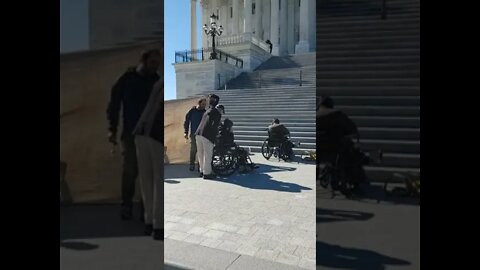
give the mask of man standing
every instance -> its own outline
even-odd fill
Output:
[[[221,114],[215,106],[219,103],[219,97],[214,94],[209,94],[208,99],[209,109],[203,114],[202,119],[196,132],[196,140],[197,144],[198,154],[200,169],[200,176],[204,179],[214,179],[215,177],[212,172],[212,168],[211,164],[213,156],[213,150],[215,141],[218,134],[218,127],[221,120]]]
[[[196,137],[195,133],[199,125],[203,115],[205,112],[206,102],[206,98],[202,98],[198,100],[197,105],[191,108],[187,113],[185,118],[184,127],[184,138],[188,140],[189,130],[190,127],[190,166],[189,170],[194,172],[195,166],[196,156],[197,152]]]
[[[163,108],[164,102],[164,93],[163,80],[159,80],[154,87],[146,107],[133,133],[135,134],[135,145],[136,145],[142,197],[145,205],[145,235],[153,235],[153,239],[158,240],[163,240],[163,227],[164,223],[163,216],[163,211],[164,149],[163,143],[164,139],[164,112]]]
[[[111,97],[107,111],[107,117],[109,124],[109,141],[115,145],[117,144],[117,132],[120,110],[123,109],[123,130],[121,136],[123,155],[122,188],[122,202],[121,219],[128,220],[132,218],[133,197],[135,192],[135,183],[138,173],[138,169],[136,151],[134,137],[132,133],[145,107],[151,92],[153,86],[159,78],[157,71],[161,62],[161,55],[159,49],[154,49],[146,51],[142,55],[138,67],[129,68],[118,80],[113,87],[111,93]]]

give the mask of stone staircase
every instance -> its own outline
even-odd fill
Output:
[[[253,152],[261,152],[261,146],[268,135],[266,129],[271,123],[274,118],[278,118],[290,130],[292,141],[300,142],[300,146],[294,149],[295,154],[302,154],[308,151],[316,151],[315,118],[315,73],[315,53],[302,54],[279,57],[272,57],[257,68],[254,72],[244,73],[229,82],[226,90],[212,91],[220,97],[220,103],[225,106],[226,113],[221,119],[230,118],[234,123],[235,142],[242,147],[249,148]],[[302,70],[302,86],[300,86],[300,70]]]
[[[290,130],[292,140],[300,143],[299,147],[294,149],[295,154],[300,154],[306,151],[312,151],[316,149],[315,123],[315,87],[284,87],[278,88],[262,88],[223,90],[214,91],[214,93],[220,96],[220,104],[224,104],[226,113],[221,119],[230,118],[234,123],[235,142],[239,145],[246,148],[250,148],[252,152],[261,152],[261,146],[263,142],[267,137],[266,127],[271,123],[274,118],[278,118]]]
[[[383,148],[384,160],[383,165],[366,167],[371,180],[382,180],[390,178],[394,172],[420,172],[420,0],[387,0],[387,20],[381,20],[381,1],[355,0],[325,0],[317,3],[317,95],[332,95],[338,109],[343,110],[359,125],[362,149],[368,151]]]
[[[286,87],[291,88],[297,86],[307,86],[314,87],[316,74],[315,65],[315,53],[306,53],[308,54],[303,54],[280,57],[278,56],[274,56],[261,65],[254,72],[244,72],[237,77],[228,82],[226,88],[229,89],[241,89],[264,88],[282,88]],[[225,85],[219,88],[224,89]]]

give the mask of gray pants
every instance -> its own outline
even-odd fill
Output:
[[[141,191],[145,209],[144,213],[145,217],[145,224],[152,224],[155,229],[162,229],[164,224],[163,216],[163,212],[164,172],[164,148],[163,144],[149,137],[138,135],[135,137],[135,141],[137,152]]]
[[[196,163],[197,159],[197,151],[196,136],[195,134],[191,134],[190,147],[190,165],[194,165]]]

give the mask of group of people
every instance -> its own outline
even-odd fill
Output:
[[[110,101],[108,105],[107,116],[109,126],[108,141],[117,146],[117,136],[121,109],[123,118],[122,124],[123,128],[121,138],[123,160],[122,177],[122,196],[121,219],[126,220],[132,219],[133,205],[133,198],[135,191],[135,181],[139,174],[142,199],[141,203],[142,207],[140,219],[145,222],[145,234],[152,235],[154,240],[163,240],[163,178],[164,150],[163,144],[164,136],[163,114],[164,98],[164,91],[163,78],[158,74],[164,74],[161,64],[163,60],[160,50],[152,49],[142,53],[140,63],[135,67],[129,68],[116,82],[112,88]]]
[[[195,164],[198,155],[198,171],[203,179],[215,179],[211,164],[213,157],[213,150],[219,134],[219,128],[221,124],[221,115],[225,113],[225,109],[224,106],[219,104],[220,98],[214,94],[210,94],[205,98],[199,99],[197,105],[191,108],[186,114],[184,124],[184,138],[186,139],[190,138],[190,164],[189,171],[195,171]],[[208,103],[208,109],[206,107]]]

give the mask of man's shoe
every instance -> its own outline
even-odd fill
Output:
[[[133,215],[132,214],[132,207],[128,206],[122,206],[121,213],[121,219],[124,220],[131,220]]]
[[[194,164],[190,164],[189,170],[192,171],[196,170],[195,169],[195,165]]]
[[[216,176],[214,174],[211,174],[207,175],[203,175],[203,179],[206,179],[211,180],[215,179]]]
[[[162,229],[154,229],[153,232],[153,239],[156,240],[163,240],[164,238],[164,230]]]
[[[151,224],[147,224],[145,227],[145,235],[150,236],[152,235],[153,229],[153,225]]]
[[[204,177],[203,173],[201,171],[199,175],[200,178]]]

